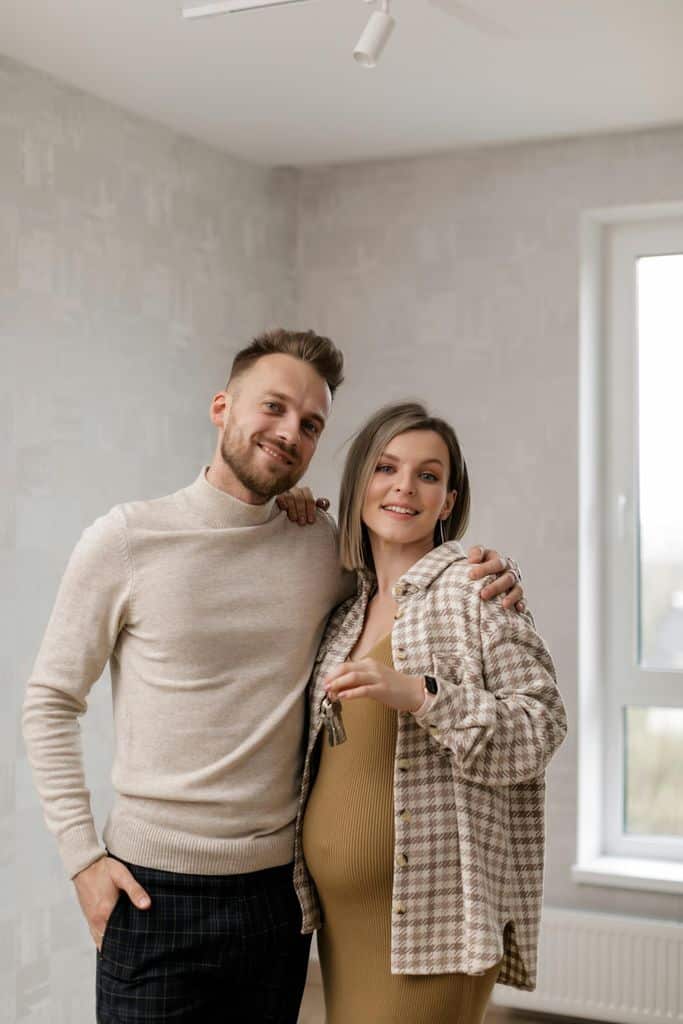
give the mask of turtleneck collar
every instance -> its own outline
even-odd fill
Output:
[[[189,506],[209,526],[215,528],[238,528],[262,525],[276,516],[280,511],[274,498],[263,504],[256,505],[247,503],[212,485],[205,476],[209,466],[205,464],[194,482],[183,491]]]

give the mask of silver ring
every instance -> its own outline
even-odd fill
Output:
[[[513,564],[511,558],[506,558],[506,571],[512,574],[512,575],[517,585],[521,583],[521,575],[519,571]]]

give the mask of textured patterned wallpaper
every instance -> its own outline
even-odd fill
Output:
[[[66,559],[83,527],[118,501],[164,493],[190,482],[213,451],[214,433],[207,414],[211,395],[223,387],[233,351],[266,325],[289,321],[292,312],[295,229],[292,174],[248,166],[5,60],[0,60],[0,342],[2,358],[0,518],[2,617],[7,639],[0,647],[3,673],[0,760],[2,831],[0,835],[0,1020],[30,1024],[86,1024],[94,1020],[94,946],[43,821],[24,752],[18,717],[23,691]],[[84,724],[85,761],[99,828],[108,811],[111,744],[111,709],[108,679],[94,686]]]

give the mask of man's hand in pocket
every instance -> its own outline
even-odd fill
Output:
[[[77,874],[73,879],[79,902],[98,950],[101,951],[102,939],[110,916],[117,902],[121,890],[125,891],[133,904],[140,910],[150,909],[151,901],[149,895],[136,880],[126,866],[116,859],[104,856]]]

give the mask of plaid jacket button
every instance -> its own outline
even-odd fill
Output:
[[[396,856],[396,862],[399,867],[404,867],[408,865],[409,861],[407,855],[404,853],[398,853]]]
[[[401,618],[403,614],[403,608],[399,607],[396,612],[393,619],[397,620]]]
[[[400,660],[405,660],[407,657],[407,653],[404,647],[398,647],[396,650],[396,657]]]
[[[397,768],[401,771],[408,771],[410,766],[410,761],[406,758],[402,758],[397,761]]]
[[[402,820],[407,822],[410,821],[412,816],[410,810],[406,809],[399,810],[399,818]]]
[[[393,910],[395,914],[400,915],[404,915],[406,912],[406,907],[404,903],[400,901],[396,901],[393,906]]]

